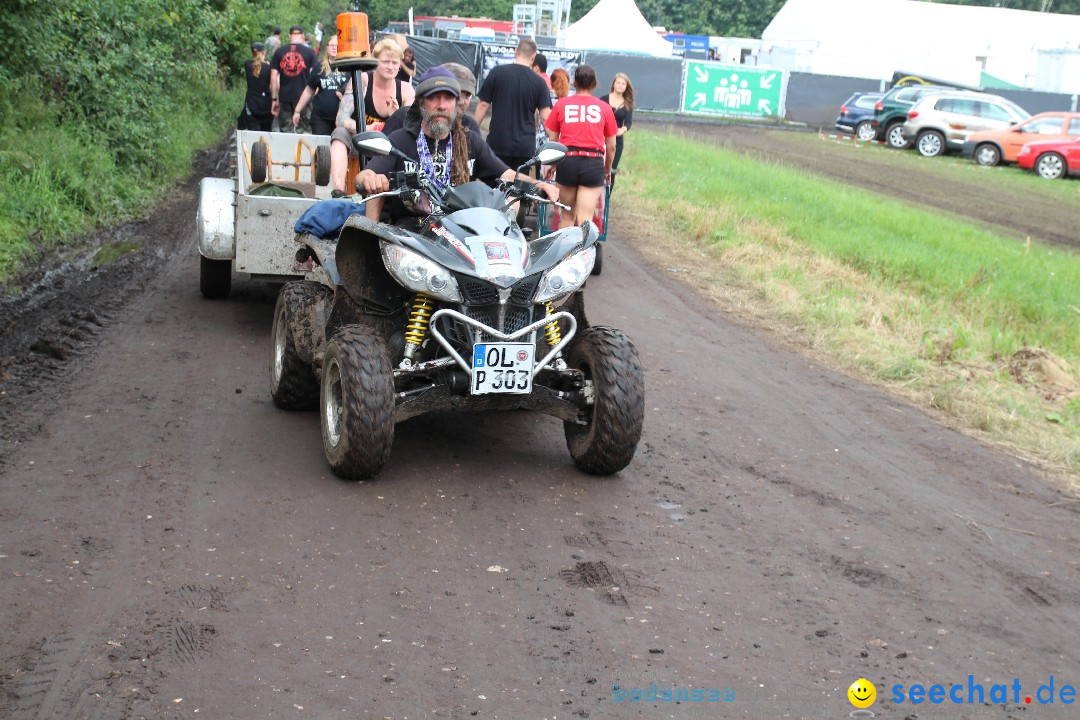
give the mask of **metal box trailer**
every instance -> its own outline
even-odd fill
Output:
[[[330,197],[330,136],[252,131],[237,131],[235,138],[234,178],[203,178],[201,182],[197,221],[200,262],[200,289],[205,298],[223,298],[230,294],[233,270],[256,279],[284,282],[304,275],[295,258],[294,223],[305,210],[317,201]]]

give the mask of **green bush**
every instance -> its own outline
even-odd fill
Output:
[[[318,18],[331,30],[335,9],[325,0],[64,0],[13,0],[0,15],[0,33],[5,39],[7,55],[0,70],[0,186],[0,280],[11,276],[19,259],[36,248],[46,248],[93,227],[132,216],[144,209],[167,184],[188,173],[193,152],[220,139],[238,116],[243,96],[243,62],[250,57],[250,42],[265,39],[272,27],[299,23],[310,29]]]

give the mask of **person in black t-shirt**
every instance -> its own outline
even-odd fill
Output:
[[[298,129],[293,123],[294,109],[307,84],[309,76],[316,66],[317,58],[311,48],[304,43],[304,32],[300,26],[293,26],[290,30],[289,43],[279,48],[275,53],[271,62],[271,88],[273,101],[272,114],[278,116],[281,132],[294,132]],[[310,132],[310,109],[300,115],[299,132]]]
[[[516,168],[533,157],[536,148],[537,116],[541,125],[545,122],[551,109],[551,100],[546,83],[531,69],[537,53],[537,43],[527,38],[520,41],[513,63],[497,66],[488,73],[477,95],[479,101],[474,115],[478,123],[482,122],[490,107],[492,111],[487,142],[498,156],[510,166]]]
[[[263,43],[257,42],[252,44],[252,59],[245,62],[245,72],[247,87],[244,108],[238,119],[237,130],[253,130],[270,131],[273,118],[271,111],[271,86],[270,79],[271,73],[265,59]]]
[[[503,163],[477,133],[467,131],[461,121],[457,103],[460,92],[458,81],[450,71],[440,66],[425,72],[417,86],[413,112],[406,119],[405,126],[388,136],[392,145],[409,157],[409,161],[393,156],[377,156],[370,159],[367,166],[356,178],[356,188],[370,195],[390,190],[389,175],[397,171],[415,171],[419,166],[436,186],[443,189],[465,183],[477,178],[494,178],[511,181],[517,178],[528,179]],[[365,214],[370,220],[379,220],[386,198],[374,198],[366,201]],[[396,218],[411,215],[400,202],[395,201],[390,214]],[[540,187],[554,201],[558,190],[548,183]]]
[[[294,125],[299,125],[305,108],[311,100],[310,116],[312,133],[318,135],[330,135],[335,127],[337,114],[342,96],[342,92],[348,81],[348,76],[332,68],[330,63],[337,57],[337,35],[330,37],[326,44],[326,52],[322,59],[318,73],[312,73],[305,89],[295,106],[292,120]]]
[[[633,112],[635,105],[634,89],[628,76],[620,72],[615,75],[609,94],[602,96],[601,100],[609,104],[613,109],[618,129],[616,137],[616,147],[612,167],[612,189],[615,182],[615,171],[617,171],[623,150],[624,136],[630,129],[633,122]]]
[[[399,81],[411,84],[416,74],[416,63],[413,50],[410,48],[403,49],[403,55],[400,68],[397,77]]]

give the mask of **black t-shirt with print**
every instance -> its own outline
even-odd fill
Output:
[[[317,91],[312,101],[312,116],[334,124],[341,99],[337,92],[343,92],[349,78],[346,74],[334,69],[328,74],[324,74],[320,69],[318,73],[313,73],[306,84]]]
[[[311,74],[316,68],[317,58],[311,48],[304,44],[290,43],[279,48],[275,53],[271,62],[271,68],[279,72],[279,100],[283,103],[295,104],[301,96]]]

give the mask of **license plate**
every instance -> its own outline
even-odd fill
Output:
[[[479,343],[474,346],[471,394],[489,394],[493,393],[526,394],[531,392],[535,345],[530,343]]]

